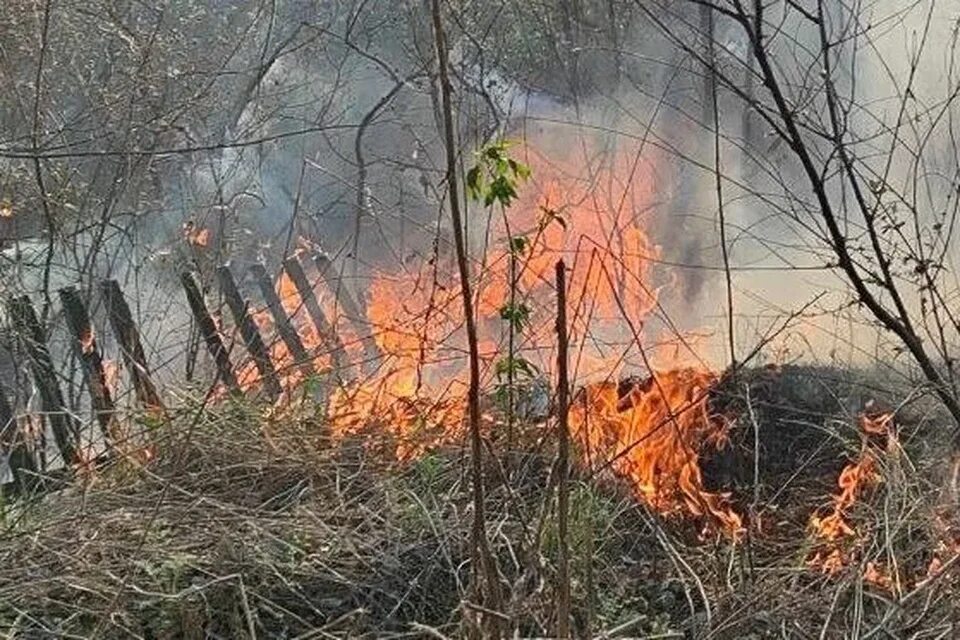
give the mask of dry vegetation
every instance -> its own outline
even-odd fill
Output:
[[[214,408],[192,407],[159,433],[161,456],[144,469],[118,465],[85,477],[76,487],[5,507],[0,580],[0,624],[9,637],[279,638],[459,636],[468,610],[470,495],[463,448],[446,445],[407,463],[389,462],[390,437],[375,429],[360,440],[332,443],[309,401],[279,417],[264,417],[262,407],[233,402]],[[849,551],[852,562],[832,577],[807,566],[813,542],[804,529],[812,506],[828,501],[842,452],[855,456],[858,435],[838,405],[878,391],[860,375],[811,369],[784,371],[785,383],[750,384],[761,430],[805,423],[820,434],[818,446],[778,452],[799,465],[767,458],[758,502],[750,506],[750,487],[738,487],[738,508],[754,509],[763,525],[736,544],[719,535],[700,536],[696,522],[653,514],[614,478],[575,472],[569,509],[574,629],[620,637],[807,638],[811,637],[950,638],[955,632],[957,584],[950,566],[931,580],[921,581],[946,532],[930,526],[950,514],[931,512],[943,500],[937,481],[942,465],[931,437],[944,417],[917,402],[899,411],[901,445],[881,458],[882,484],[864,496],[849,517],[859,535]],[[542,423],[520,429],[522,446],[508,459],[488,462],[488,532],[510,600],[502,613],[520,636],[545,635],[553,625],[557,546],[549,476],[554,453]],[[863,580],[868,561],[897,565],[899,583],[886,587]],[[742,407],[742,395],[717,397],[716,404]]]
[[[415,0],[404,4],[369,0],[181,0],[162,2],[8,0],[0,8],[0,447],[18,483],[4,486],[0,506],[0,631],[10,638],[640,637],[652,639],[960,639],[960,403],[957,224],[960,202],[956,9],[942,0],[827,1],[593,0]],[[114,303],[124,295],[130,307],[119,324]],[[17,484],[38,467],[45,482]]]

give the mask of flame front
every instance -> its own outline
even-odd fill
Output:
[[[742,520],[729,503],[729,495],[706,491],[700,463],[701,451],[721,449],[726,443],[728,424],[724,418],[709,413],[708,392],[717,382],[716,376],[706,371],[685,368],[655,373],[642,384],[633,385],[622,398],[615,382],[605,382],[589,385],[571,412],[571,428],[592,468],[609,467],[628,480],[638,496],[650,507],[661,514],[696,518],[707,529],[718,529],[736,538],[742,528]]]
[[[614,154],[588,170],[572,162],[556,162],[524,147],[518,155],[532,167],[535,182],[524,186],[519,200],[506,213],[494,212],[483,245],[487,250],[472,263],[484,385],[503,384],[496,376],[497,364],[511,356],[529,363],[527,375],[550,379],[556,356],[554,266],[562,257],[568,266],[569,334],[576,360],[570,363],[579,384],[587,384],[571,412],[571,428],[585,469],[607,468],[627,481],[638,498],[660,514],[693,519],[707,531],[720,531],[735,538],[743,527],[726,494],[706,490],[701,463],[703,454],[724,447],[729,426],[725,418],[710,413],[708,395],[718,378],[689,352],[687,337],[657,335],[646,345],[661,291],[672,283],[670,274],[654,268],[661,252],[648,233],[656,188],[656,162],[630,154]],[[431,448],[458,441],[463,435],[468,374],[461,289],[448,244],[440,238],[429,255],[405,262],[400,269],[379,271],[365,291],[364,319],[380,353],[374,374],[333,387],[327,401],[327,418],[335,441],[359,435],[367,448],[386,441],[397,460],[408,460]],[[270,356],[288,391],[302,381],[297,364],[282,341],[275,341]],[[336,296],[318,285],[316,295],[345,344],[359,345],[364,338],[340,321]],[[530,311],[510,353],[502,309],[513,297]],[[276,287],[286,313],[296,318],[303,303],[292,281],[284,274]],[[646,372],[647,382],[633,386],[621,398],[616,381],[627,369]],[[296,324],[305,346],[314,355],[324,341],[308,322]],[[258,384],[259,375],[254,363],[246,363],[238,377],[244,388]],[[275,330],[270,314],[261,309],[253,315],[262,333]],[[331,372],[329,358],[312,362],[320,371]],[[522,251],[517,251],[511,239],[524,238]],[[487,431],[497,428],[497,419],[485,420]],[[312,251],[308,242],[302,242],[298,251]],[[362,350],[353,347],[354,360]]]
[[[209,246],[211,235],[210,229],[202,227],[198,227],[194,222],[189,221],[182,226],[183,237],[186,242],[193,247],[202,248]]]
[[[881,477],[877,470],[877,457],[867,440],[872,436],[882,436],[893,440],[893,413],[883,413],[876,415],[861,414],[859,422],[864,441],[858,459],[846,465],[840,474],[837,483],[840,491],[833,496],[831,506],[826,512],[820,511],[813,514],[810,519],[809,528],[818,546],[808,562],[809,566],[816,568],[828,575],[835,575],[851,562],[853,552],[851,548],[861,539],[850,520],[849,512],[865,491],[880,483]],[[869,562],[863,578],[874,585],[882,586],[890,584],[890,578],[883,573],[876,563]]]

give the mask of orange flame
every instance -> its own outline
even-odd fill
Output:
[[[955,511],[951,506],[944,506],[939,508],[933,515],[933,531],[936,541],[933,551],[933,555],[927,567],[925,576],[918,581],[918,585],[928,582],[943,573],[945,568],[955,563],[960,555],[960,528]]]
[[[303,302],[293,280],[283,271],[276,285],[277,296],[280,300],[282,311],[290,318],[307,354],[307,361],[298,361],[286,343],[276,335],[274,317],[268,308],[250,309],[251,317],[262,336],[272,337],[268,346],[270,360],[279,377],[284,394],[279,400],[280,403],[291,402],[291,393],[300,385],[306,381],[308,373],[324,374],[330,370],[330,355],[325,351],[323,337],[318,333],[315,326],[302,313]],[[262,377],[256,365],[255,361],[251,358],[241,364],[236,375],[238,384],[242,390],[252,390],[262,382]],[[220,389],[220,395],[226,393],[226,389]]]
[[[721,449],[726,442],[728,426],[726,419],[711,414],[708,405],[708,390],[718,381],[712,373],[691,369],[677,369],[655,374],[642,385],[634,385],[622,399],[615,383],[607,382],[591,385],[571,412],[570,424],[587,457],[604,466],[608,466],[630,481],[637,495],[653,509],[661,514],[693,517],[702,521],[706,529],[716,528],[733,537],[742,530],[742,519],[729,504],[728,495],[706,491],[699,462],[702,451]]]
[[[210,229],[196,226],[195,222],[189,221],[184,223],[182,228],[183,236],[186,242],[195,247],[202,248],[208,246],[211,238],[211,233]]]
[[[818,548],[808,561],[808,565],[828,575],[835,575],[851,561],[851,551],[843,548],[857,542],[859,535],[849,519],[849,511],[865,491],[879,483],[882,477],[878,474],[876,454],[869,448],[865,439],[858,460],[847,465],[841,472],[837,483],[840,490],[832,499],[832,504],[827,514],[815,513],[810,518],[809,529],[818,542]],[[871,435],[883,435],[893,438],[893,413],[884,413],[877,415],[862,414],[858,422],[865,438]],[[868,564],[864,579],[876,583],[880,573],[876,565]]]
[[[495,220],[484,252],[473,265],[481,355],[487,378],[508,354],[503,308],[513,295],[530,311],[521,331],[517,332],[513,356],[529,362],[528,372],[542,371],[548,376],[556,356],[554,266],[563,257],[568,266],[570,335],[576,351],[575,376],[589,383],[571,414],[571,429],[582,446],[585,466],[605,465],[630,483],[637,497],[660,514],[694,519],[708,532],[720,531],[735,539],[743,526],[727,495],[707,490],[701,467],[702,457],[725,446],[729,422],[710,411],[708,394],[718,377],[701,365],[689,366],[678,339],[666,340],[662,355],[653,345],[638,364],[637,351],[669,277],[653,269],[661,253],[645,229],[657,186],[652,159],[617,153],[596,171],[583,172],[582,163],[550,161],[525,147],[518,156],[533,167],[534,182],[525,186],[506,219]],[[463,331],[464,319],[459,278],[443,254],[448,247],[438,242],[433,255],[404,265],[402,270],[378,272],[366,291],[365,314],[381,356],[375,375],[332,390],[327,405],[327,418],[335,441],[361,435],[366,447],[386,440],[397,460],[406,460],[461,437],[464,418],[467,365]],[[310,323],[297,321],[302,301],[291,279],[282,276],[277,291],[308,349],[316,350],[322,341]],[[284,343],[273,344],[270,356],[288,392],[303,380]],[[613,380],[628,366],[643,366],[650,378],[621,397]],[[339,333],[341,312],[334,295],[318,285],[317,298]],[[245,389],[259,383],[259,374],[253,363],[245,363],[237,379]],[[254,319],[263,334],[274,330],[271,314],[255,309]],[[358,345],[362,338],[343,326],[342,342]],[[299,251],[313,251],[315,246],[307,240],[298,242]],[[497,429],[497,420],[487,419],[486,428]],[[523,236],[522,247],[512,240]]]
[[[517,294],[531,314],[516,346],[517,354],[543,370],[552,364],[555,350],[553,268],[562,256],[570,267],[569,306],[575,310],[572,331],[581,337],[635,339],[621,316],[626,312],[638,327],[656,306],[659,288],[652,284],[651,264],[660,253],[640,224],[640,214],[652,199],[652,165],[629,158],[617,158],[606,169],[605,179],[591,179],[582,175],[582,168],[554,163],[526,148],[521,158],[532,165],[538,183],[525,185],[520,201],[509,212],[509,230],[505,219],[495,223],[477,275],[478,318],[482,360],[487,367],[506,356],[505,330],[501,312],[511,295],[511,275],[517,284]],[[468,363],[462,346],[464,321],[459,282],[439,258],[444,246],[437,246],[435,255],[398,273],[380,273],[367,291],[366,312],[384,360],[378,375],[334,399],[330,416],[335,429],[352,433],[364,422],[391,413],[391,428],[397,435],[419,433],[425,418],[410,415],[406,407],[430,407],[426,420],[440,423],[444,441],[459,432]],[[619,354],[603,353],[588,345],[578,351],[578,363],[588,375],[617,373],[623,365]],[[399,416],[382,405],[393,402],[405,407]],[[521,236],[526,239],[520,251],[509,240]],[[686,377],[679,385],[696,383]]]
[[[79,337],[82,354],[88,355],[94,351],[96,345],[95,338],[92,328],[86,327],[83,332]]]
[[[866,565],[863,577],[865,582],[885,591],[892,591],[894,587],[893,579],[887,572],[874,561],[869,561]]]
[[[112,393],[116,393],[119,386],[119,377],[120,369],[117,361],[108,359],[104,359],[102,363],[103,365],[105,387]]]

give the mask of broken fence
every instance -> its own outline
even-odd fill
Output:
[[[11,298],[7,304],[12,329],[29,360],[29,373],[38,394],[44,432],[50,432],[64,468],[52,471],[45,468],[32,434],[26,432],[7,391],[0,381],[0,450],[6,454],[12,481],[3,487],[4,494],[17,494],[64,481],[82,461],[81,422],[68,407],[53,363],[47,333],[28,295]],[[59,290],[59,299],[75,353],[81,365],[83,377],[104,445],[103,461],[115,456],[126,438],[106,370],[104,355],[98,342],[86,304],[75,286]],[[359,306],[335,276],[330,259],[320,253],[312,257],[320,282],[311,285],[302,262],[305,256],[294,256],[283,261],[283,271],[294,285],[307,315],[330,351],[334,373],[342,379],[350,374],[345,349],[316,297],[316,285],[326,287],[358,335],[364,336]],[[100,292],[108,321],[139,407],[162,420],[168,416],[161,391],[154,380],[134,317],[118,282],[111,279],[100,282]],[[215,270],[219,291],[231,314],[236,334],[257,368],[260,392],[275,401],[283,392],[281,377],[270,355],[267,339],[254,319],[250,298],[244,296],[231,267],[224,265]],[[195,272],[182,272],[180,279],[186,303],[214,365],[217,381],[233,394],[242,393],[233,359]],[[314,359],[278,295],[276,283],[262,264],[254,264],[250,270],[273,321],[273,330],[305,374],[315,374]],[[370,335],[362,340],[365,362],[375,357],[376,346]]]

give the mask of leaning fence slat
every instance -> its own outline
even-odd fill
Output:
[[[374,370],[381,354],[379,348],[369,327],[365,323],[365,316],[349,291],[344,286],[329,257],[322,253],[315,253],[314,261],[321,278],[327,288],[335,297],[336,302],[344,310],[344,315],[361,341],[364,355],[364,371],[368,373]]]
[[[230,309],[243,341],[251,355],[263,381],[264,387],[274,400],[280,396],[282,389],[279,378],[271,360],[268,350],[252,317],[249,312],[249,303],[241,295],[229,266],[223,265],[217,269],[221,290]]]
[[[151,378],[143,346],[129,307],[117,281],[112,279],[101,282],[101,289],[112,329],[119,344],[124,362],[131,375],[136,397],[144,409],[161,414],[166,412],[157,389]]]
[[[59,293],[67,324],[74,339],[77,355],[81,362],[85,374],[94,412],[109,450],[113,449],[125,440],[119,421],[116,418],[115,406],[109,386],[102,358],[88,312],[77,290],[73,286],[60,289]]]
[[[201,290],[194,274],[184,271],[181,275],[181,282],[187,296],[189,306],[200,329],[200,333],[204,340],[208,350],[215,363],[219,378],[230,391],[236,393],[240,391],[229,355],[224,345],[215,322],[205,304]]]
[[[343,373],[346,362],[344,347],[338,336],[334,334],[333,329],[320,306],[298,258],[294,256],[284,260],[283,265],[286,272],[292,280],[321,340],[330,347],[335,371]]]
[[[10,302],[10,314],[16,329],[27,349],[34,380],[40,394],[42,406],[51,427],[57,447],[65,463],[69,465],[78,461],[79,443],[79,426],[66,407],[47,345],[45,332],[28,297],[23,295]]]
[[[297,364],[302,367],[306,375],[312,375],[315,371],[310,357],[290,319],[284,309],[272,281],[265,268],[262,264],[257,263],[251,266],[251,271],[257,281],[262,296],[273,318],[278,333]]]
[[[8,400],[6,389],[0,383],[0,447],[8,453],[8,464],[13,480],[11,486],[13,493],[18,493],[33,487],[38,479],[36,459],[25,435],[17,423],[14,411]]]

